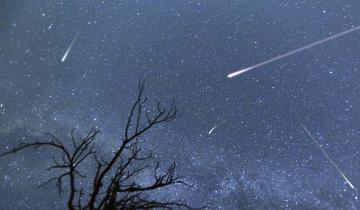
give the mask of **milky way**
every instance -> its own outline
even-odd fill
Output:
[[[157,192],[152,196],[169,199],[181,199],[195,206],[208,202],[215,209],[360,209],[357,192],[343,179],[299,125],[300,120],[355,187],[360,186],[360,57],[360,35],[357,31],[327,42],[309,50],[263,66],[264,71],[256,71],[231,79],[224,76],[234,69],[271,58],[288,51],[360,25],[360,1],[308,1],[292,0],[250,1],[246,0],[214,1],[201,0],[179,1],[132,0],[82,1],[64,1],[42,0],[20,1],[0,1],[0,154],[22,141],[30,141],[41,138],[48,132],[67,140],[73,127],[80,135],[95,126],[102,131],[97,142],[102,154],[111,154],[120,139],[132,103],[135,97],[138,80],[143,77],[146,81],[145,93],[152,109],[158,101],[169,103],[175,98],[181,116],[174,122],[160,126],[145,135],[144,139],[149,140],[144,146],[146,150],[152,150],[164,167],[176,160],[179,174],[195,187],[178,186]],[[58,196],[54,184],[40,189],[36,186],[51,176],[46,170],[53,154],[43,150],[23,152],[0,160],[0,209],[33,209],[64,210],[66,205]],[[221,122],[227,122],[214,129],[209,136],[209,130]]]

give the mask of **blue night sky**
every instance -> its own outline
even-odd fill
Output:
[[[360,209],[357,190],[360,185],[360,29],[322,44],[232,78],[227,78],[228,74],[360,25],[360,1],[321,0],[317,1],[303,0],[90,0],[1,0],[0,8],[0,153],[21,142],[41,138],[46,131],[65,138],[73,127],[79,133],[85,132],[95,125],[102,131],[97,142],[104,153],[113,151],[119,141],[130,107],[136,96],[138,79],[146,79],[146,94],[151,102],[170,102],[174,97],[181,116],[174,122],[160,126],[143,136],[151,140],[145,146],[154,151],[158,159],[166,164],[175,160],[178,165],[177,171],[196,187],[192,188],[178,186],[155,193],[160,198],[172,199],[181,198],[193,206],[209,203],[211,209]],[[52,155],[43,150],[25,152],[0,160],[0,209],[64,209],[64,202],[57,197],[56,187],[51,185],[39,189],[37,185],[52,175],[45,171]],[[302,122],[328,155],[355,187],[351,188],[302,127]],[[73,40],[73,44],[65,61],[60,61]]]

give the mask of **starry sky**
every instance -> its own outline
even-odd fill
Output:
[[[212,209],[359,209],[358,193],[360,168],[360,31],[353,32],[315,47],[229,79],[227,74],[360,25],[360,1],[321,0],[317,1],[303,0],[127,0],[58,0],[1,0],[0,8],[0,152],[4,152],[21,141],[29,141],[43,137],[45,131],[66,138],[72,128],[76,128],[78,133],[87,132],[93,125],[100,128],[99,144],[105,153],[115,148],[122,133],[129,109],[136,96],[139,77],[146,80],[146,94],[152,102],[169,102],[175,98],[181,117],[174,122],[157,127],[144,137],[152,140],[145,147],[154,151],[158,159],[166,164],[174,160],[178,163],[178,172],[196,187],[190,189],[178,186],[156,194],[161,198],[182,198],[194,206],[209,202]],[[45,150],[23,152],[0,161],[0,209],[64,209],[64,203],[57,197],[56,188],[52,185],[39,189],[37,185],[50,176],[45,170],[47,164],[51,163],[51,154]],[[300,124],[303,123],[354,186],[355,190],[349,186],[303,129]],[[65,61],[60,61],[73,39],[75,41]]]

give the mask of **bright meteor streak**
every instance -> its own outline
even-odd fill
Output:
[[[262,66],[273,62],[289,56],[297,53],[310,48],[314,47],[323,43],[339,37],[347,34],[360,29],[360,25],[358,26],[357,26],[342,32],[336,34],[325,38],[321,40],[317,41],[302,47],[294,50],[277,56],[273,58],[254,65],[240,70],[232,73],[227,76],[229,78],[231,78],[239,75],[246,72]]]
[[[61,62],[64,62],[66,59],[71,49],[79,35],[79,33],[77,33],[73,39],[70,45],[63,56],[61,60]]]
[[[350,181],[345,175],[339,168],[335,163],[329,156],[318,142],[312,135],[305,126],[301,123],[301,125],[304,130],[309,136],[321,151],[330,163],[335,167],[337,171],[348,184],[352,189],[356,189],[355,188],[354,186]]]

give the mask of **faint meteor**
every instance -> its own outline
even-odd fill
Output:
[[[219,125],[214,126],[208,133],[209,135],[221,124],[217,124]]]
[[[225,121],[226,122],[222,122],[218,124],[211,128],[212,129],[208,132],[209,136],[216,128],[225,123],[227,122]]]
[[[350,181],[345,175],[339,168],[335,163],[329,156],[318,142],[312,135],[305,126],[301,123],[300,123],[305,132],[306,132],[313,141],[322,152],[329,162],[335,167],[337,171],[341,176],[348,184],[352,189],[355,189],[354,185],[350,182]]]
[[[229,74],[228,75],[227,77],[230,78],[234,77],[246,72],[265,65],[281,59],[297,53],[310,48],[314,47],[323,43],[339,37],[347,34],[360,29],[360,25],[358,26],[357,26],[342,32],[336,34],[325,38],[321,40],[314,42],[302,47],[283,54],[277,56],[268,60],[262,62],[246,68],[239,70]]]
[[[61,60],[61,62],[64,62],[66,59],[71,49],[79,35],[79,31],[74,37],[70,45],[63,56]]]

